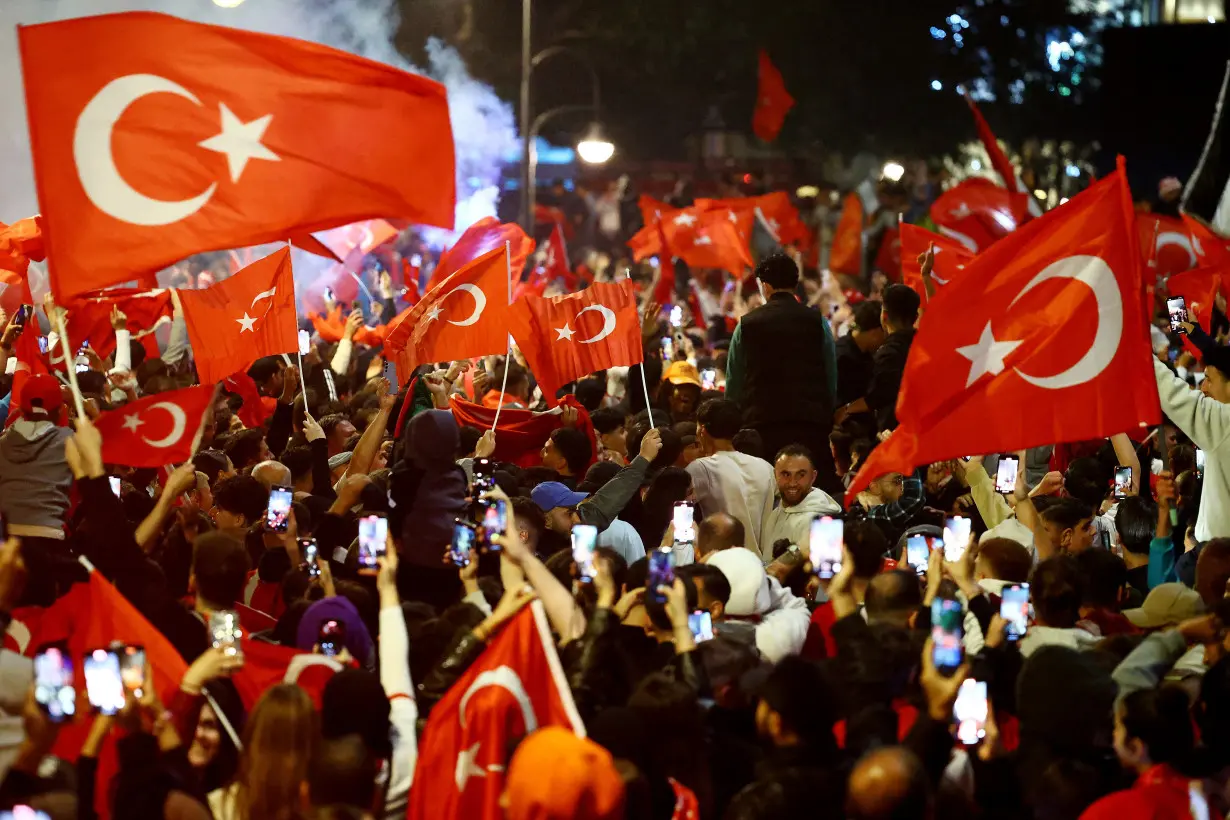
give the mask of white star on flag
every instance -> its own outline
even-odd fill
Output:
[[[966,384],[967,388],[986,373],[998,376],[1005,368],[1004,359],[1020,345],[1022,341],[998,341],[994,338],[990,321],[988,322],[976,344],[957,348],[956,352],[973,362]]]
[[[690,213],[681,213],[676,216],[673,221],[675,225],[683,225],[690,226],[694,225],[697,220],[696,216]]]
[[[703,245],[710,245],[714,242],[711,237],[706,235],[702,235],[695,238],[694,244],[698,246]]]
[[[257,319],[252,317],[245,311],[243,317],[235,320],[235,321],[241,325],[240,333],[247,332],[254,332],[254,324]]]
[[[564,327],[555,329],[558,335],[557,340],[567,340],[571,341],[575,332],[566,323]]]
[[[125,415],[122,425],[124,428],[131,432],[135,432],[145,422],[136,414],[129,415]]]
[[[280,157],[262,144],[261,139],[272,118],[271,114],[243,124],[223,102],[220,106],[221,112],[221,132],[213,137],[200,142],[198,146],[226,155],[232,182],[237,183],[248,161],[254,158],[276,161],[280,161]]]
[[[738,223],[738,218],[734,211],[728,211],[728,218],[731,223]]]
[[[438,305],[434,305],[425,312],[425,320],[428,322],[434,321],[438,319],[442,312]]]
[[[950,211],[950,215],[955,218],[960,219],[965,218],[972,215],[967,203],[961,202],[957,208]]]

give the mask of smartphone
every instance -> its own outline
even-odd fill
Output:
[[[659,603],[665,602],[666,598],[664,594],[659,591],[659,587],[669,587],[673,585],[675,578],[675,558],[672,550],[659,548],[650,552],[648,558],[648,568],[646,584],[646,595]]]
[[[941,674],[950,675],[961,665],[963,658],[963,623],[964,615],[961,603],[953,599],[937,598],[932,601],[932,638],[933,644],[932,655],[933,663]]]
[[[120,668],[120,674],[125,690],[131,692],[136,699],[143,698],[146,684],[146,656],[144,647],[139,645],[124,645],[116,649],[119,658]]]
[[[716,381],[717,371],[714,369],[706,369],[701,371],[702,390],[707,391],[716,389]]]
[[[100,713],[106,715],[116,715],[125,705],[125,693],[121,672],[119,654],[114,650],[101,648],[87,652],[83,660],[83,673],[86,685],[87,695],[90,705]]]
[[[458,568],[470,565],[469,553],[474,549],[476,540],[476,531],[474,526],[460,519],[455,519],[452,539],[447,554],[448,559]]]
[[[31,316],[33,311],[33,306],[29,304],[21,304],[14,317],[14,324],[23,329]]]
[[[957,725],[957,739],[965,745],[974,745],[984,738],[988,715],[987,682],[967,678],[961,683],[954,705],[954,719]]]
[[[74,687],[74,670],[72,661],[63,643],[45,647],[34,656],[33,663],[36,702],[48,715],[52,722],[60,723],[74,718],[76,706],[76,691]]]
[[[395,388],[399,385],[397,374],[396,365],[394,361],[386,359],[383,365],[382,372],[383,377]]]
[[[39,352],[42,354],[47,354],[48,350],[48,341],[47,337],[40,335],[38,338],[38,342]]]
[[[488,458],[474,458],[472,468],[473,474],[472,497],[477,498],[484,492],[494,489],[495,483],[493,474],[494,466]]]
[[[1004,494],[1015,493],[1019,460],[1015,457],[1001,457],[998,463],[995,487],[997,493]]]
[[[682,501],[674,503],[673,512],[673,541],[678,544],[694,544],[696,536],[695,523],[695,507],[692,502]]]
[[[387,518],[380,514],[371,514],[359,519],[359,538],[358,563],[361,568],[373,569],[377,564],[377,558],[385,555],[387,548]]]
[[[485,499],[481,502],[482,516],[481,522],[483,530],[484,540],[489,550],[498,551],[500,547],[493,537],[503,535],[507,529],[507,502],[503,499]]]
[[[335,657],[343,648],[346,635],[345,623],[331,619],[323,622],[319,629],[317,642],[323,654],[328,657]]]
[[[669,321],[672,327],[679,328],[682,326],[682,307],[678,305],[675,305],[671,307],[669,315]]]
[[[1121,466],[1116,468],[1114,479],[1114,484],[1113,497],[1117,500],[1121,500],[1127,497],[1131,490],[1133,474],[1133,468],[1129,466]]]
[[[584,584],[593,580],[595,574],[594,555],[598,533],[597,528],[592,525],[577,524],[572,527],[571,536],[572,552],[577,568],[580,579]]]
[[[1182,334],[1185,332],[1181,324],[1189,321],[1186,303],[1183,296],[1167,298],[1167,308],[1169,316],[1170,331]]]
[[[1016,641],[1024,636],[1028,627],[1029,595],[1029,583],[1006,585],[1001,591],[1001,600],[1000,615],[1006,622],[1006,636],[1009,641]]]
[[[319,562],[318,544],[315,538],[299,539],[299,548],[303,564],[306,568],[310,577],[319,577],[321,573]]]
[[[698,643],[712,639],[713,637],[712,617],[710,612],[705,610],[698,610],[689,614],[688,620],[689,626],[695,641]]]
[[[90,370],[89,358],[83,355],[78,355],[75,360],[75,369],[76,373],[83,373]]]
[[[271,488],[267,512],[265,526],[269,532],[286,533],[289,526],[289,515],[293,498],[293,491],[290,487],[275,486]]]
[[[841,570],[844,535],[844,521],[826,516],[813,518],[810,529],[810,559],[814,570],[820,579],[830,579]]]
[[[925,574],[928,566],[930,549],[928,540],[925,535],[918,534],[908,537],[906,548],[906,559],[908,564],[915,569],[916,573],[921,576]]]
[[[662,358],[664,362],[671,362],[674,358],[674,344],[672,338],[669,336],[665,336],[661,338]]]
[[[961,560],[969,543],[971,531],[971,522],[969,518],[962,516],[947,517],[944,529],[944,544],[945,562],[957,562]]]
[[[114,476],[109,476],[109,483],[112,491],[117,498],[121,498],[121,488],[122,482],[121,478]]]
[[[234,656],[242,655],[240,640],[242,636],[242,630],[237,612],[230,610],[219,610],[211,613],[209,620],[209,630],[213,647],[222,649],[224,654]]]
[[[1197,478],[1202,478],[1203,476],[1205,465],[1205,452],[1201,449],[1197,448],[1195,452],[1196,454],[1196,465],[1195,470]]]

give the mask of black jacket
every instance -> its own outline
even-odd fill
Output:
[[[820,312],[800,304],[791,293],[775,293],[766,303],[741,319],[731,356],[732,364],[728,369],[728,390],[731,370],[737,366],[741,380],[735,400],[740,403],[745,425],[754,427],[778,423],[815,425],[828,431],[832,423],[833,405],[830,390],[830,379],[836,380],[835,374],[829,372],[832,341],[826,329],[826,321]]]
[[[911,330],[891,333],[874,355],[871,382],[866,395],[866,402],[875,414],[878,428],[881,431],[893,429],[898,425],[895,410],[904,370],[915,331]]]
[[[865,396],[871,383],[873,355],[860,349],[852,335],[848,334],[838,338],[835,344],[838,375],[836,401],[837,406],[843,406]]]

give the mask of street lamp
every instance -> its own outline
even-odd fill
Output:
[[[245,0],[213,0],[214,4],[223,8],[235,8],[242,4]]]
[[[523,226],[527,234],[533,235],[535,219],[537,155],[535,144],[539,131],[547,120],[559,114],[584,110],[592,112],[593,121],[587,134],[575,147],[582,160],[591,164],[600,164],[609,160],[614,152],[614,145],[603,136],[598,121],[600,114],[600,91],[598,75],[592,63],[582,52],[561,44],[549,46],[536,54],[532,54],[532,0],[522,0],[522,72],[520,93],[521,111],[520,124],[523,142],[521,177],[522,194],[521,201]],[[559,107],[532,118],[530,85],[533,70],[550,58],[562,53],[569,53],[583,63],[590,74],[592,86],[592,102],[589,106],[571,105]]]

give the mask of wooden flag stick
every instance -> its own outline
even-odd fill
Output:
[[[87,418],[84,407],[83,398],[79,388],[76,372],[76,361],[67,335],[65,318],[66,312],[64,308],[55,305],[53,309],[54,316],[50,317],[55,324],[60,340],[70,387],[73,396],[76,413],[79,419]]]
[[[498,427],[498,422],[505,393],[510,366],[512,340],[509,334],[506,345],[506,355],[504,365],[504,370],[499,401],[497,405],[492,428],[493,434]],[[507,274],[508,304],[512,303],[512,275],[510,242],[505,241]]]

